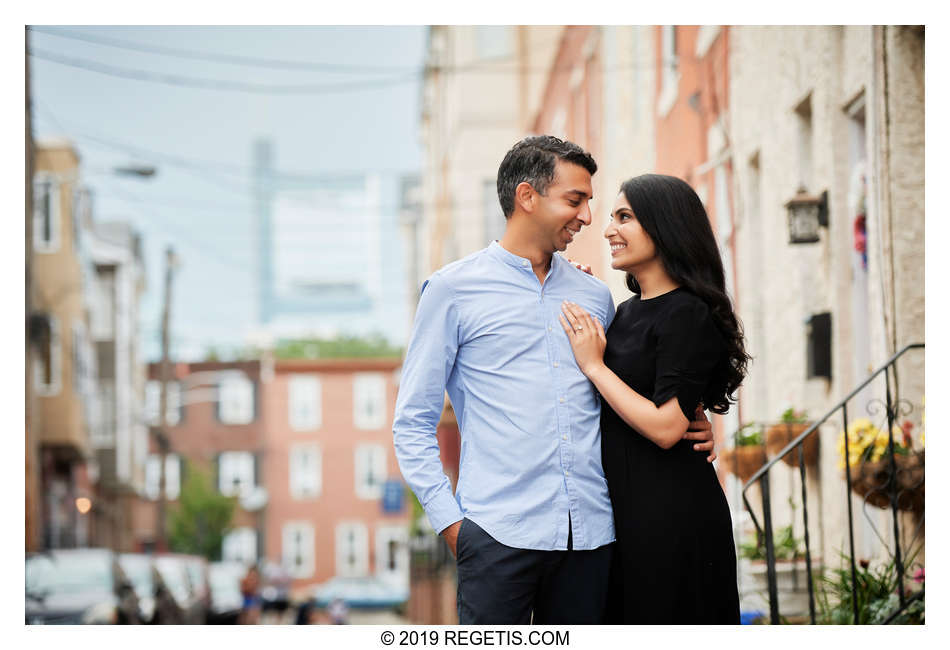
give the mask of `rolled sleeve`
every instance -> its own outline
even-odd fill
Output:
[[[459,316],[452,289],[438,274],[434,274],[423,286],[403,367],[393,424],[394,448],[401,472],[423,507],[434,529],[439,532],[464,517],[442,466],[436,433],[444,402],[445,388],[454,365],[458,347]]]

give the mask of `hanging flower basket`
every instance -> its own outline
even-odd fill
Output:
[[[761,445],[746,445],[723,451],[721,458],[724,467],[729,471],[745,482],[766,463],[765,447]]]
[[[766,447],[769,457],[775,457],[788,444],[810,427],[812,423],[789,423],[783,422],[774,425],[767,430],[766,437]],[[819,441],[817,432],[809,435],[801,444],[804,449],[805,465],[810,466],[816,466],[819,452]],[[793,468],[799,468],[799,456],[797,448],[781,458],[783,462]]]
[[[905,454],[895,454],[897,486],[897,506],[900,510],[920,513],[924,511],[925,491],[925,473],[924,450]],[[876,461],[867,461],[855,464],[850,469],[852,491],[859,495],[868,503],[877,507],[887,509],[891,505],[888,485],[892,470],[889,456]]]

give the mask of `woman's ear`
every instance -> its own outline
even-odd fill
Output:
[[[529,213],[533,212],[536,202],[536,198],[537,194],[533,187],[527,182],[520,182],[515,190],[515,201],[516,205],[521,207],[524,212]]]

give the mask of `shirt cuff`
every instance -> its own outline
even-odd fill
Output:
[[[435,531],[439,533],[452,524],[463,519],[463,514],[457,502],[451,492],[447,491],[441,492],[424,507],[430,523]]]

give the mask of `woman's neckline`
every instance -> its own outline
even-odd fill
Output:
[[[651,302],[659,300],[663,298],[679,291],[683,289],[683,286],[680,286],[658,295],[651,298],[642,298],[642,294],[637,294],[638,299],[640,303],[647,302]]]

